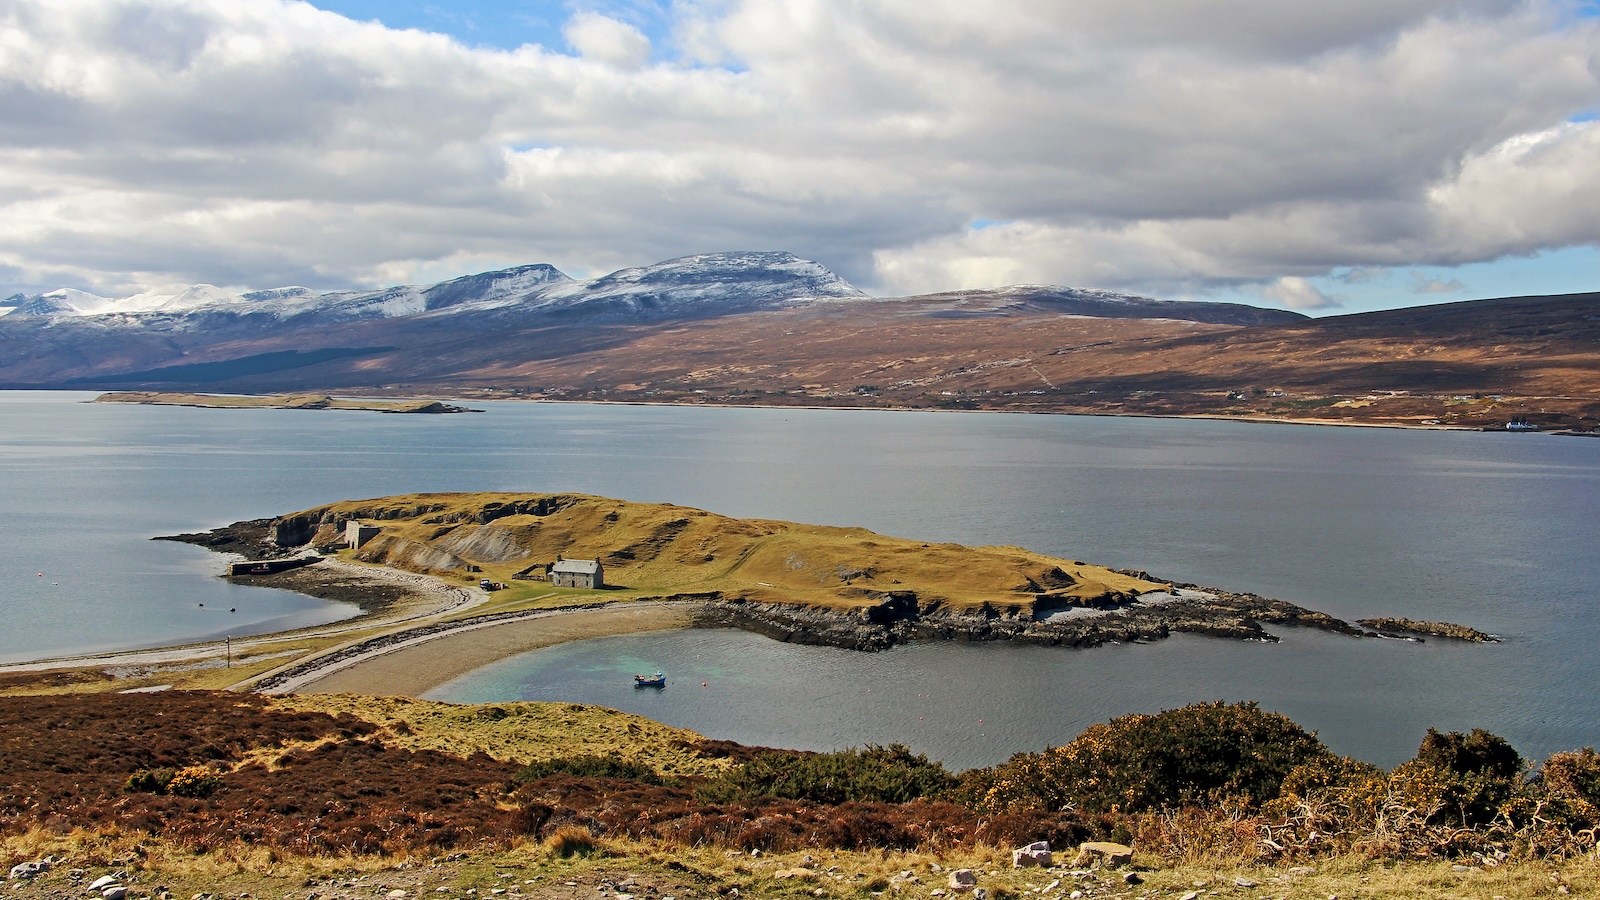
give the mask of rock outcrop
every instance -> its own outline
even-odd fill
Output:
[[[1163,639],[1176,632],[1272,642],[1279,640],[1264,629],[1263,623],[1300,626],[1355,636],[1368,634],[1340,619],[1282,601],[1258,596],[1211,590],[1174,600],[1147,603],[1135,596],[1103,607],[1081,607],[1070,616],[1037,618],[1024,607],[982,607],[975,611],[952,610],[936,601],[924,603],[911,591],[883,594],[878,604],[851,611],[719,596],[703,603],[696,611],[696,623],[706,627],[736,627],[786,642],[876,651],[914,640],[1010,641],[1051,646],[1087,647]]]

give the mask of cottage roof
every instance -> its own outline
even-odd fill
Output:
[[[551,569],[551,573],[560,573],[594,575],[600,572],[600,564],[594,560],[563,559],[556,562]]]

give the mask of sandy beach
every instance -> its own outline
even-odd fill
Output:
[[[475,586],[456,584],[437,577],[325,557],[315,565],[271,575],[237,577],[234,582],[292,590],[319,598],[359,604],[363,612],[357,616],[321,626],[190,644],[42,659],[0,665],[0,675],[101,667],[123,677],[189,669],[198,661],[215,660],[219,665],[225,654],[263,656],[299,653],[291,645],[309,638],[353,634],[377,628],[421,623],[472,609],[488,600],[488,593]]]
[[[484,666],[529,651],[574,640],[686,627],[692,623],[687,604],[640,602],[593,608],[528,612],[510,620],[463,623],[459,628],[418,636],[350,658],[338,660],[270,688],[270,693],[351,693],[367,695],[415,697]]]

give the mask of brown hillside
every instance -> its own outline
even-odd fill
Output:
[[[206,375],[205,389],[216,391],[328,391],[465,396],[781,405],[892,406],[1134,414],[1202,414],[1377,423],[1500,426],[1518,414],[1544,427],[1600,428],[1600,293],[1484,300],[1247,327],[1165,319],[1113,319],[1067,315],[1048,301],[976,293],[814,306],[651,323],[534,319],[466,329],[430,319],[366,321],[234,340],[175,334],[157,343],[105,335],[105,345],[58,346],[49,328],[9,336],[0,381],[15,384],[78,378],[85,387],[131,387],[95,378],[145,367],[205,364],[291,350],[354,348],[341,358],[250,374]]]

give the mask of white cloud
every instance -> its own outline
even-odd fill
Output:
[[[1453,278],[1446,280],[1438,278],[1429,278],[1420,272],[1411,272],[1412,285],[1411,289],[1413,293],[1426,295],[1433,294],[1459,293],[1466,290],[1466,286],[1461,280]]]
[[[1339,301],[1329,296],[1305,279],[1300,277],[1286,276],[1262,288],[1263,297],[1290,309],[1301,310],[1317,310],[1340,306]]]
[[[1280,304],[1326,304],[1307,279],[1385,269],[1456,265],[1600,242],[1600,123],[1567,120],[1600,104],[1600,20],[1568,18],[1566,0],[1131,0],[1123,5],[1029,0],[678,0],[668,47],[617,17],[579,11],[563,29],[573,55],[531,46],[508,52],[468,47],[447,37],[354,22],[291,0],[8,0],[0,8],[0,271],[15,286],[55,287],[60,279],[105,293],[178,283],[342,285],[432,279],[459,267],[544,261],[583,273],[714,249],[793,249],[885,294],[1026,281],[1112,287],[1170,296],[1252,284]]]
[[[623,68],[636,69],[648,61],[651,50],[650,40],[633,25],[594,12],[580,12],[572,17],[562,31],[571,46],[587,59],[593,59]]]

